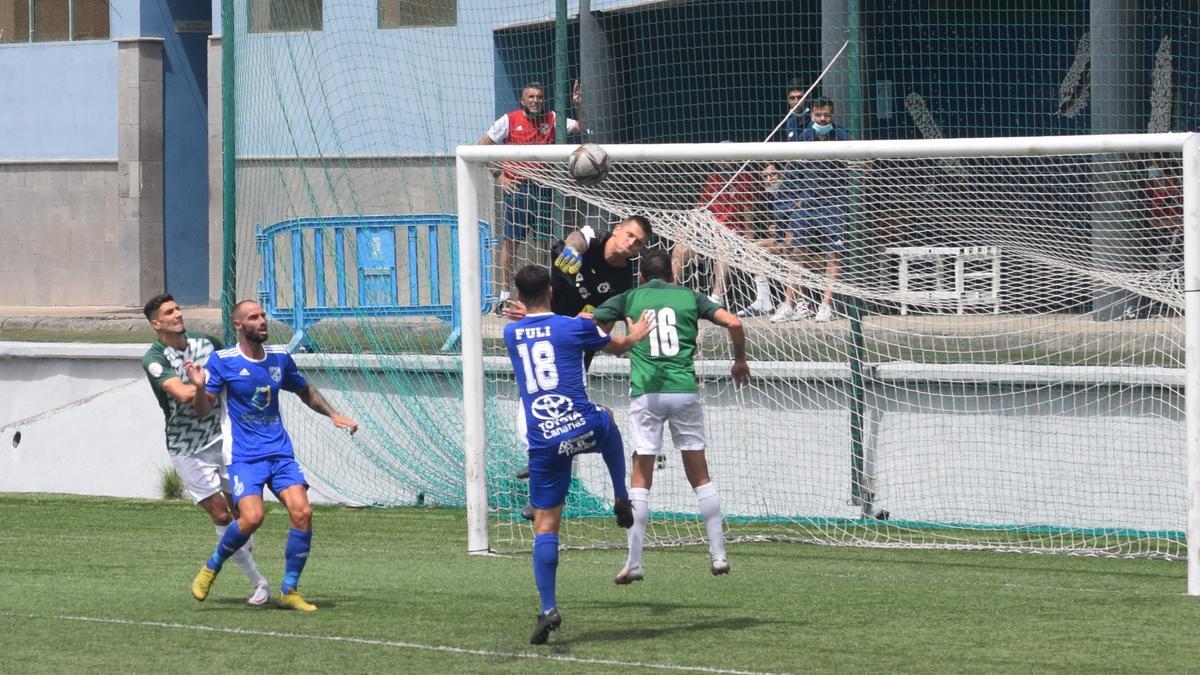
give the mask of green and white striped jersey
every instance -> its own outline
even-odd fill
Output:
[[[177,377],[185,384],[190,384],[184,368],[184,363],[189,360],[202,365],[206,362],[210,354],[223,346],[219,339],[209,335],[186,332],[187,348],[181,351],[156,341],[145,354],[142,365],[165,417],[165,427],[167,450],[170,455],[190,455],[200,452],[220,440],[222,432],[221,426],[222,412],[220,399],[215,404],[212,412],[203,420],[197,419],[193,406],[189,403],[180,403],[166,393],[163,388],[164,383]]]

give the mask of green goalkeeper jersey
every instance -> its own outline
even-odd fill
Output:
[[[168,454],[173,455],[191,455],[206,449],[221,438],[222,433],[221,424],[222,416],[220,399],[214,403],[213,411],[205,419],[198,419],[191,403],[181,403],[170,397],[163,389],[164,383],[173,378],[178,378],[185,384],[190,384],[183,365],[189,360],[204,365],[210,355],[223,346],[219,339],[210,335],[186,332],[187,347],[181,351],[156,341],[145,354],[142,364],[165,418],[165,431]]]
[[[647,339],[638,343],[631,352],[631,397],[649,393],[689,393],[698,391],[693,361],[695,355],[699,318],[714,321],[716,312],[722,307],[700,293],[684,287],[655,279],[608,300],[594,311],[596,323],[618,322],[628,318],[636,319],[646,309],[653,310],[652,330]]]

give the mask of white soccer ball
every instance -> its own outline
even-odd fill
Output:
[[[572,152],[567,161],[567,170],[574,180],[579,184],[586,187],[594,186],[603,181],[608,174],[608,155],[601,146],[590,144],[580,146]]]

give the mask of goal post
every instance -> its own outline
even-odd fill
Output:
[[[483,218],[500,238],[504,197],[484,166],[515,161],[532,195],[523,206],[530,223],[555,212],[544,205],[562,202],[562,220],[513,249],[516,262],[546,262],[550,240],[575,227],[638,213],[651,218],[655,247],[689,254],[680,282],[708,293],[726,268],[724,299],[731,311],[748,307],[763,279],[774,302],[821,303],[824,288],[833,290],[833,321],[747,319],[753,386],[735,392],[728,381],[727,341],[719,330],[705,330],[696,366],[706,406],[710,461],[732,540],[760,538],[846,545],[1034,551],[1188,559],[1189,593],[1200,595],[1200,412],[1195,329],[1200,281],[1196,137],[1187,133],[818,143],[610,145],[608,179],[593,188],[576,185],[563,168],[573,146],[458,146],[457,185],[463,307],[481,306],[501,288],[484,289],[467,224]],[[476,315],[463,321],[463,370],[470,551],[527,549],[533,536],[519,514],[528,488],[512,476],[524,461],[515,438],[515,390],[499,338],[502,318]],[[625,539],[605,513],[611,491],[600,468],[580,458],[564,522],[565,546],[621,546]],[[668,441],[664,467],[656,473],[647,545],[693,544],[704,537],[679,462]],[[626,426],[628,361],[604,355],[590,369],[589,388]],[[805,232],[845,239],[839,253],[831,254]],[[766,183],[770,168],[783,176],[774,188]]]
[[[1200,135],[1190,134],[1184,142],[1182,152],[1182,176],[1184,268],[1184,278],[1186,373],[1186,388],[1187,518],[1187,535],[1188,595],[1200,595],[1200,331],[1197,325],[1200,320],[1200,197]]]
[[[464,409],[464,475],[468,522],[468,551],[474,555],[489,552],[487,530],[488,506],[484,425],[484,402],[483,361],[481,316],[475,311],[462,312],[462,398]],[[482,307],[480,248],[476,225],[479,219],[478,195],[483,186],[481,164],[469,162],[461,156],[456,159],[456,181],[459,255],[458,276],[460,307]]]

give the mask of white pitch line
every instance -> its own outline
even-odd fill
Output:
[[[347,643],[477,656],[553,661],[582,664],[671,671],[711,673],[726,675],[775,675],[765,671],[749,671],[696,666],[585,658],[559,655],[501,651],[426,644],[401,641],[339,636],[316,635],[275,631],[220,627],[197,624],[187,624],[152,621],[143,621],[113,618],[64,615],[42,615],[7,612],[0,612],[0,617],[18,618],[29,620],[41,619],[187,630],[247,636],[268,637]]]

